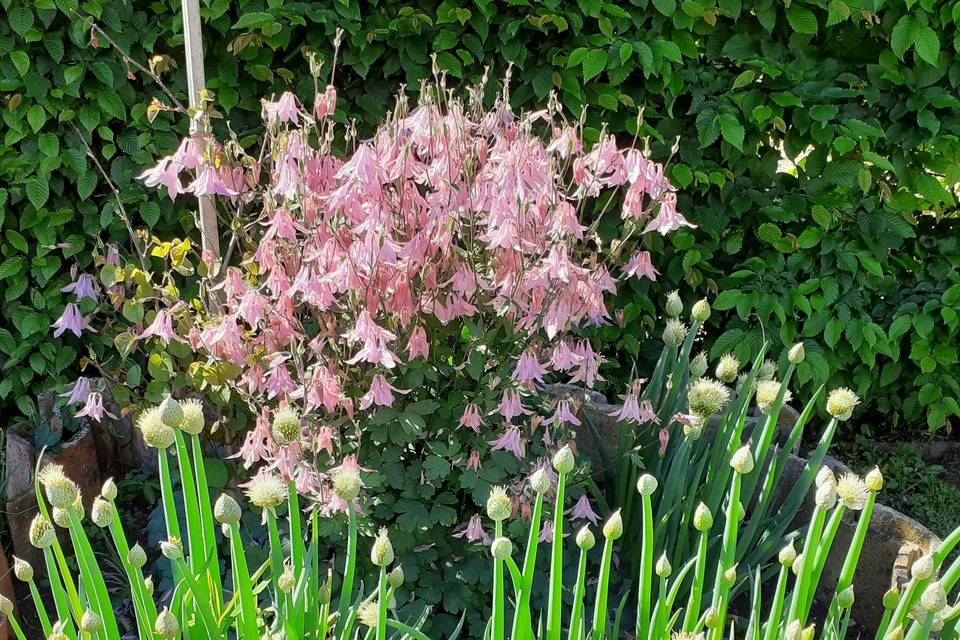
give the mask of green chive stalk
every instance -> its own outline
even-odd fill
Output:
[[[620,512],[616,510],[603,526],[604,543],[592,624],[593,640],[602,640],[606,637],[608,614],[607,606],[609,591],[609,584],[614,541],[623,535],[623,524]]]
[[[547,640],[561,640],[561,621],[563,578],[563,516],[565,504],[565,489],[567,473],[573,470],[573,455],[569,447],[565,447],[553,457],[553,466],[558,474],[553,519],[553,537],[551,547],[550,579],[547,624]]]

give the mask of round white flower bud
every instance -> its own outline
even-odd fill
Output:
[[[116,484],[112,478],[108,478],[103,484],[101,490],[101,497],[111,502],[115,500],[118,494],[118,489]]]
[[[50,547],[56,539],[56,533],[50,521],[38,513],[31,523],[29,534],[30,541],[33,546],[41,549]]]
[[[296,409],[288,406],[284,406],[275,411],[271,429],[271,433],[276,443],[282,446],[290,444],[299,440],[301,432],[300,417]]]
[[[718,381],[708,378],[699,378],[690,384],[687,391],[687,397],[690,413],[698,417],[706,419],[711,417],[723,409],[729,399],[730,392],[728,388]]]
[[[148,446],[160,449],[166,449],[173,445],[175,441],[175,434],[174,429],[163,421],[159,407],[154,407],[141,413],[137,418],[136,425],[140,431],[145,442]]]
[[[398,565],[390,571],[387,575],[388,584],[395,589],[399,588],[405,583],[405,576],[401,565]]]
[[[143,583],[145,589],[148,594],[153,594],[154,590],[154,582],[152,576],[149,575],[144,578]]]
[[[217,521],[222,524],[231,525],[239,523],[242,513],[238,503],[232,497],[227,494],[221,494],[215,503],[214,508],[214,516]]]
[[[560,473],[568,473],[572,472],[575,466],[575,460],[574,455],[569,445],[566,445],[557,451],[553,458],[552,463],[554,469]]]
[[[706,322],[709,318],[711,314],[711,309],[707,299],[701,299],[693,305],[691,316],[692,319],[701,323]]]
[[[696,530],[702,532],[708,531],[712,528],[714,521],[712,513],[708,506],[701,501],[696,508],[693,517],[693,525]]]
[[[352,503],[360,494],[362,487],[362,481],[358,471],[351,469],[341,469],[333,474],[331,481],[334,493],[339,498],[348,503]]]
[[[623,534],[623,523],[621,513],[619,509],[613,513],[604,524],[602,530],[605,538],[613,540],[618,539]]]
[[[384,567],[390,565],[394,560],[394,551],[386,528],[381,528],[378,533],[371,548],[371,560],[373,564],[379,567]]]
[[[730,462],[730,466],[740,475],[746,475],[752,472],[754,468],[754,459],[749,445],[744,445],[737,450],[733,455]]]
[[[280,505],[288,498],[289,492],[288,486],[279,475],[267,472],[259,474],[249,481],[245,492],[252,505],[264,509],[273,509]]]
[[[668,346],[679,347],[685,340],[687,333],[687,328],[684,323],[676,319],[669,319],[666,324],[662,336],[663,342]]]
[[[778,398],[782,387],[781,383],[775,379],[765,380],[757,382],[755,395],[757,406],[762,414],[768,415],[772,409]],[[788,390],[784,395],[784,402],[789,401],[792,396]]]
[[[106,528],[113,522],[115,510],[112,503],[98,496],[94,501],[91,511],[91,518],[95,525],[101,528]]]
[[[791,567],[792,571],[795,576],[799,576],[799,574],[803,566],[804,558],[804,553],[798,553]]]
[[[803,342],[799,342],[792,346],[788,353],[788,361],[795,366],[801,363],[805,360],[805,350]]]
[[[63,466],[58,464],[48,464],[39,472],[39,482],[44,488],[47,498],[55,508],[67,509],[73,506],[79,495],[79,486],[65,475]]]
[[[947,595],[944,587],[940,581],[932,581],[923,592],[920,598],[920,606],[926,611],[932,613],[936,613],[941,611],[946,608],[948,604]]]
[[[9,617],[11,616],[14,610],[14,605],[12,601],[4,595],[0,594],[0,614]]]
[[[859,397],[852,390],[842,387],[829,392],[826,408],[829,414],[838,421],[846,421],[851,417],[854,409],[860,402]]]
[[[128,563],[135,568],[142,568],[147,563],[147,556],[145,550],[138,543],[129,549],[127,556]]]
[[[535,493],[540,494],[546,493],[551,488],[551,482],[549,477],[544,469],[538,469],[529,477],[529,482],[532,489]]]
[[[196,399],[190,399],[181,403],[182,415],[182,420],[179,426],[182,431],[190,435],[198,435],[203,432],[205,425],[205,421],[202,402]]]
[[[778,559],[781,565],[787,568],[793,567],[798,556],[798,555],[794,545],[794,540],[791,539],[789,544],[782,548],[778,555]]]
[[[29,582],[33,580],[34,572],[32,565],[27,561],[20,558],[14,557],[14,573],[17,578],[24,582]]]
[[[162,422],[169,427],[174,428],[178,428],[181,424],[183,420],[183,411],[178,401],[168,394],[162,401],[158,407],[159,417]]]
[[[283,593],[290,593],[295,586],[296,581],[292,571],[288,566],[284,570],[277,581],[277,588]]]
[[[896,608],[899,604],[900,594],[898,586],[894,584],[883,594],[882,602],[885,609],[892,610]]]
[[[501,561],[505,560],[512,555],[512,543],[507,537],[499,537],[492,542],[491,547],[491,553],[494,558]]]
[[[640,495],[645,497],[650,496],[657,490],[659,484],[656,478],[650,474],[642,474],[637,482],[637,490]]]
[[[716,629],[723,623],[719,612],[716,607],[711,606],[705,613],[704,616],[705,626],[710,629]]]
[[[799,620],[793,620],[787,627],[785,634],[785,640],[800,640],[801,634],[801,628]]]
[[[174,537],[160,542],[161,553],[168,559],[172,561],[182,560],[184,555],[182,543],[179,538]]]
[[[162,638],[167,639],[176,637],[180,631],[180,625],[176,618],[170,613],[168,609],[164,608],[158,616],[155,623],[154,630],[156,634]]]
[[[818,471],[815,477],[815,486],[819,487],[825,484],[831,484],[836,485],[836,477],[832,470],[826,466],[822,466]]]
[[[848,609],[853,606],[855,599],[855,594],[852,585],[846,588],[837,595],[837,603],[840,608],[844,609]]]
[[[689,366],[690,375],[691,379],[696,379],[702,377],[706,372],[709,366],[706,354],[704,352],[700,352],[697,356],[694,357]]]
[[[493,520],[498,522],[506,519],[511,515],[512,509],[512,502],[506,492],[505,488],[501,486],[493,486],[487,500],[487,512],[489,517]]]
[[[911,577],[917,581],[929,579],[933,577],[936,568],[935,559],[931,554],[925,554],[916,560],[911,567]]]
[[[665,311],[668,316],[675,318],[679,316],[683,311],[683,304],[677,290],[673,290],[668,294],[665,306]]]
[[[721,381],[728,384],[736,380],[741,364],[737,358],[732,354],[728,353],[721,356],[715,371],[717,378]]]
[[[868,472],[865,478],[865,485],[870,491],[879,492],[883,487],[884,481],[882,473],[878,467],[874,467],[870,472]]]
[[[101,630],[103,626],[102,620],[100,618],[94,611],[87,607],[81,618],[80,626],[83,631],[91,634],[95,634]]]
[[[657,561],[655,567],[655,571],[658,577],[667,578],[672,574],[672,567],[665,552],[663,552]]]
[[[837,493],[836,486],[830,483],[826,483],[817,488],[815,496],[815,503],[817,507],[826,510],[832,509],[837,504]]]
[[[589,526],[590,525],[584,525],[578,532],[576,536],[576,545],[582,550],[587,551],[591,549],[595,546],[595,538]]]
[[[723,582],[727,588],[731,588],[736,581],[737,575],[737,563],[735,565],[728,569],[724,571],[723,576]]]

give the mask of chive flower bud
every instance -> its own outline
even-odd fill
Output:
[[[702,502],[696,507],[693,517],[693,525],[696,530],[702,532],[708,531],[712,528],[714,521],[712,513],[708,506]]]
[[[765,359],[760,365],[757,372],[757,380],[768,380],[774,378],[777,371],[777,367],[776,363],[769,359]]]
[[[143,583],[144,587],[148,594],[152,594],[154,591],[154,582],[152,576],[149,575],[144,578]]]
[[[737,377],[741,364],[734,355],[728,353],[721,356],[715,371],[716,377],[721,381],[728,384],[734,381]]]
[[[289,593],[294,587],[296,582],[292,571],[288,566],[284,570],[277,581],[277,588],[283,593]]]
[[[658,577],[665,578],[663,579],[669,578],[672,573],[672,567],[665,552],[663,552],[657,561],[655,567],[655,571]]]
[[[865,507],[869,493],[865,482],[858,476],[852,473],[845,473],[838,481],[836,487],[836,493],[841,503],[848,509],[859,511]]]
[[[91,511],[91,518],[95,525],[101,528],[106,528],[113,522],[115,510],[112,503],[100,497],[96,497],[93,503]]]
[[[158,616],[155,623],[154,630],[156,634],[162,638],[167,639],[176,637],[180,631],[180,625],[176,618],[170,613],[168,609],[164,608]]]
[[[285,501],[289,494],[288,486],[279,475],[272,473],[261,473],[254,477],[247,485],[245,493],[252,504],[262,509],[274,509]]]
[[[145,551],[141,545],[138,543],[129,549],[127,556],[128,563],[135,568],[142,568],[147,563],[147,556]]]
[[[163,421],[159,407],[154,407],[143,412],[137,417],[136,426],[140,431],[145,442],[148,446],[163,450],[172,446],[175,441],[175,436],[174,429]]]
[[[882,602],[885,609],[892,610],[896,608],[899,603],[900,595],[898,586],[894,584],[883,594]]]
[[[688,424],[683,424],[683,432],[685,437],[691,441],[697,441],[702,437],[704,425],[704,419],[694,416],[695,419]]]
[[[579,548],[584,551],[588,551],[595,546],[595,538],[589,526],[590,525],[584,525],[578,532],[576,536],[576,543]]]
[[[503,486],[493,486],[486,503],[488,516],[493,520],[497,522],[503,521],[509,517],[512,511],[512,503]]]
[[[565,445],[555,454],[552,461],[552,465],[555,470],[560,473],[569,473],[573,471],[575,464],[575,460],[574,455],[569,445]]]
[[[744,445],[737,450],[733,455],[730,462],[730,466],[740,475],[746,475],[752,472],[754,468],[754,459],[749,445]]]
[[[865,485],[870,491],[879,492],[883,487],[884,481],[882,473],[878,467],[874,467],[865,477]]]
[[[220,524],[231,525],[239,523],[242,514],[238,503],[230,496],[222,493],[215,503],[214,508],[214,517]]]
[[[182,415],[182,419],[179,426],[182,431],[190,435],[199,435],[204,430],[205,422],[202,403],[196,399],[190,399],[181,403]]]
[[[836,478],[832,470],[828,467],[822,466],[815,477],[815,486],[819,487],[825,484],[831,484],[836,485]]]
[[[817,507],[826,510],[832,509],[837,504],[837,494],[836,485],[829,483],[825,483],[817,488],[815,496],[815,503]]]
[[[706,299],[701,299],[692,306],[691,318],[695,321],[702,323],[707,321],[711,314],[711,307]]]
[[[920,605],[926,612],[933,613],[939,612],[946,608],[948,604],[946,591],[942,583],[938,580],[930,583],[923,592],[920,598]]]
[[[853,606],[855,599],[855,593],[852,585],[846,588],[837,595],[837,604],[842,609],[847,609]]]
[[[64,633],[63,628],[63,624],[60,620],[54,624],[51,633],[47,638],[47,640],[69,640],[68,636]]]
[[[787,640],[800,640],[801,634],[801,628],[799,620],[793,620],[787,627],[784,638]]]
[[[529,482],[531,487],[535,493],[540,494],[546,493],[551,488],[551,482],[549,477],[544,469],[538,469],[529,477]]]
[[[851,417],[854,409],[860,403],[860,399],[850,388],[841,387],[831,391],[828,397],[826,408],[829,414],[838,421],[846,421]]]
[[[672,318],[679,317],[683,310],[683,303],[676,289],[668,294],[665,309],[666,314]]]
[[[604,524],[602,530],[605,538],[613,540],[618,539],[623,534],[623,524],[621,512],[619,509],[613,513]]]
[[[899,625],[885,635],[883,640],[903,640],[904,636],[904,633],[902,625]]]
[[[658,481],[652,474],[642,474],[637,482],[637,491],[642,496],[650,496],[658,489]]]
[[[0,595],[0,614],[8,617],[11,616],[14,610],[14,605],[12,601],[8,598],[6,596]]]
[[[704,352],[700,352],[697,356],[694,357],[689,366],[690,376],[693,380],[702,377],[706,372],[709,366],[706,354]]]
[[[181,540],[175,536],[167,540],[161,541],[160,546],[162,554],[168,559],[172,561],[183,560],[183,548]]]
[[[29,582],[33,580],[34,572],[32,565],[27,561],[20,558],[14,557],[14,573],[17,578],[24,582]]]
[[[381,528],[378,533],[371,548],[371,560],[373,564],[379,567],[384,567],[391,564],[394,560],[394,551],[386,528]]]
[[[814,640],[815,634],[816,629],[814,624],[810,624],[801,632],[800,636],[800,640]]]
[[[80,626],[83,631],[91,634],[95,634],[101,630],[103,626],[102,620],[100,618],[92,609],[87,608],[84,612],[81,618]]]
[[[50,521],[42,515],[38,514],[31,523],[29,534],[30,542],[34,547],[42,549],[50,547],[53,543],[56,537],[56,533]]]
[[[704,419],[710,418],[717,413],[725,406],[729,399],[730,392],[728,388],[718,381],[708,378],[700,378],[689,385],[687,396],[690,412],[694,415]]]
[[[330,602],[331,594],[331,587],[329,582],[325,582],[318,588],[318,596],[320,604],[326,604]]]
[[[916,560],[911,567],[911,576],[915,581],[926,580],[932,578],[936,569],[934,557],[929,554],[925,554]]]
[[[792,571],[795,576],[799,576],[799,574],[803,566],[804,558],[804,553],[798,553],[791,567]]]
[[[293,408],[288,406],[284,406],[275,411],[271,429],[271,434],[276,443],[280,445],[287,445],[297,441],[299,439],[301,431],[300,418],[298,412]]]
[[[737,574],[737,564],[728,569],[724,571],[723,576],[723,581],[727,588],[732,587],[736,580]]]
[[[106,500],[111,502],[115,500],[118,493],[118,487],[112,478],[108,478],[103,484],[101,490],[101,496]]]
[[[387,574],[387,581],[389,585],[395,589],[399,588],[405,583],[405,576],[401,565],[398,565]]]
[[[158,415],[162,423],[171,428],[176,428],[180,426],[183,420],[183,411],[178,401],[174,399],[171,395],[167,394],[158,407]]]
[[[334,473],[331,481],[334,492],[337,497],[346,502],[351,503],[358,497],[362,488],[362,482],[358,470],[348,469],[342,469]]]
[[[379,601],[370,601],[362,604],[360,606],[357,610],[357,620],[363,625],[371,629],[376,629],[379,619]]]
[[[491,547],[491,554],[496,560],[503,561],[512,555],[512,542],[507,537],[499,537],[492,542]]]
[[[755,398],[760,412],[765,415],[769,414],[778,398],[781,390],[782,383],[774,379],[757,382]],[[791,394],[788,390],[784,395],[783,401],[786,402],[791,398]]]
[[[77,484],[67,477],[62,466],[58,464],[48,464],[40,471],[39,481],[44,488],[47,498],[55,508],[66,509],[72,507],[79,495],[79,488]]]
[[[792,567],[797,558],[797,553],[794,544],[794,540],[791,539],[790,543],[781,549],[778,556],[778,559],[781,565],[788,568]]]
[[[718,628],[723,623],[719,612],[716,607],[711,606],[704,615],[705,626],[710,629]]]
[[[687,328],[684,323],[676,319],[669,319],[666,324],[662,336],[662,340],[667,346],[678,347],[684,342],[687,334]]]
[[[795,366],[801,363],[805,360],[805,350],[803,342],[799,342],[792,346],[788,353],[788,361]]]

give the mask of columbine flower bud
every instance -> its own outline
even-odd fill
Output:
[[[158,407],[159,417],[162,422],[169,427],[176,428],[180,426],[183,420],[183,411],[178,401],[168,394],[163,400]]]
[[[39,514],[32,521],[29,533],[30,542],[34,547],[43,549],[51,546],[56,538],[56,533],[51,522]]]
[[[147,563],[147,556],[144,549],[138,543],[129,549],[127,556],[127,562],[135,568],[142,568]]]
[[[605,538],[613,540],[618,539],[623,534],[623,523],[621,513],[619,509],[613,513],[605,523],[602,530]]]
[[[289,593],[295,586],[295,579],[292,571],[288,566],[283,572],[278,579],[277,584],[278,589],[283,593]]]
[[[94,501],[91,511],[91,518],[95,525],[101,528],[107,528],[113,521],[115,511],[112,503],[98,496]]]
[[[865,484],[868,490],[875,492],[882,490],[884,481],[882,473],[878,467],[874,467],[870,472],[868,472],[865,478]]]
[[[100,618],[95,612],[88,608],[82,615],[80,625],[82,630],[91,634],[95,634],[101,630],[103,626],[102,620]]]
[[[143,412],[137,417],[136,426],[140,431],[145,442],[148,446],[163,450],[172,446],[175,441],[175,433],[173,428],[168,425],[163,421],[159,407],[154,407]]]
[[[675,290],[668,294],[665,306],[665,311],[667,315],[673,318],[679,317],[683,310],[683,304],[677,291]]]
[[[386,528],[381,528],[378,533],[371,548],[371,560],[373,564],[379,567],[385,567],[392,563],[394,559],[394,551]]]
[[[108,478],[103,484],[101,490],[101,495],[104,499],[112,502],[116,499],[118,492],[117,486],[112,478]]]
[[[815,503],[817,507],[826,510],[830,510],[836,505],[837,499],[837,493],[836,486],[830,483],[826,483],[817,488],[815,496]]]
[[[358,497],[362,488],[362,481],[358,471],[351,469],[341,469],[334,474],[332,478],[332,485],[335,495],[346,502],[351,503]]]
[[[14,605],[12,601],[8,598],[6,596],[0,595],[0,614],[8,617],[11,616],[14,610]]]
[[[175,537],[167,540],[161,541],[160,546],[162,554],[168,559],[172,561],[183,560],[183,548],[181,540]]]
[[[710,305],[706,299],[701,299],[693,305],[691,316],[692,319],[701,323],[705,322],[710,317],[711,311]]]
[[[493,520],[498,522],[507,519],[510,515],[512,511],[512,503],[503,486],[493,486],[487,501],[487,508],[488,516]]]
[[[882,602],[885,609],[892,610],[896,608],[899,602],[900,595],[898,586],[895,584],[883,594]]]
[[[570,445],[564,445],[554,456],[552,462],[553,468],[560,473],[569,473],[574,470],[575,462],[573,453],[569,446]]]
[[[852,473],[845,473],[839,480],[836,486],[836,493],[841,503],[848,509],[859,511],[865,507],[869,493],[867,488],[865,482],[856,475]]]
[[[855,599],[855,594],[852,586],[849,586],[837,595],[837,603],[840,608],[845,609],[851,608],[853,606]]]
[[[694,357],[689,366],[690,375],[691,379],[696,379],[702,377],[706,372],[709,366],[706,354],[704,352],[700,352],[697,356]]]
[[[146,576],[143,581],[144,588],[148,594],[152,594],[154,591],[154,582],[152,576]]]
[[[841,387],[830,392],[827,402],[826,409],[831,416],[839,421],[846,421],[851,417],[854,409],[860,402],[859,397],[851,390],[847,388]]]
[[[936,568],[934,556],[926,554],[916,560],[911,567],[911,577],[917,581],[930,579],[934,574]]]
[[[781,565],[787,568],[793,567],[798,556],[795,548],[793,539],[789,544],[782,548],[778,555],[778,559]]]
[[[576,536],[576,543],[579,548],[584,551],[588,551],[595,546],[595,539],[594,535],[590,529],[589,525],[584,525],[578,532]]]
[[[666,324],[662,336],[663,342],[668,346],[679,347],[685,340],[687,333],[687,328],[684,323],[676,319],[669,319]]]
[[[157,618],[155,624],[154,630],[156,634],[162,638],[167,639],[176,637],[180,631],[180,625],[176,618],[165,608],[164,608]]]
[[[288,497],[289,492],[287,484],[275,473],[261,473],[254,477],[247,485],[245,493],[252,504],[262,509],[274,509],[285,501]]]
[[[215,503],[214,508],[214,517],[220,524],[231,525],[239,523],[242,515],[241,510],[237,502],[230,496],[222,493]]]
[[[32,565],[25,560],[15,557],[14,558],[14,575],[20,580],[24,582],[29,582],[33,580],[34,572]]]
[[[708,506],[702,502],[696,507],[693,517],[693,525],[696,530],[702,532],[708,531],[712,528],[714,520],[712,513]]]
[[[751,473],[754,468],[754,459],[749,445],[744,445],[737,450],[733,455],[730,462],[730,466],[740,475],[745,475]]]
[[[499,537],[492,542],[491,549],[491,553],[494,558],[501,561],[505,560],[512,555],[512,543],[507,537]]]
[[[287,445],[297,441],[299,439],[301,431],[300,418],[298,412],[293,408],[288,406],[284,406],[275,411],[271,429],[271,434],[278,445]]]
[[[532,489],[535,493],[540,494],[546,493],[551,488],[551,482],[549,477],[544,469],[538,469],[529,477],[529,482]]]
[[[720,614],[716,607],[711,606],[706,612],[704,616],[705,622],[705,626],[710,629],[716,629],[722,622]]]
[[[182,415],[182,420],[179,426],[182,431],[190,435],[199,435],[204,430],[205,422],[202,402],[196,399],[190,399],[181,403]]]
[[[788,353],[788,359],[791,364],[797,365],[803,362],[805,358],[805,351],[804,344],[801,342],[792,346]]]
[[[658,577],[667,578],[672,574],[672,567],[665,552],[664,552],[657,561],[655,567],[655,571]]]
[[[395,589],[399,588],[405,583],[405,576],[401,565],[398,565],[387,574],[387,581],[389,585]]]
[[[650,496],[658,489],[658,481],[652,474],[642,474],[637,482],[637,491],[642,496]]]
[[[728,353],[721,356],[715,372],[718,379],[723,382],[728,384],[734,381],[737,377],[741,365],[739,361],[734,355]]]
[[[76,483],[67,477],[62,466],[58,464],[48,464],[40,471],[39,480],[44,488],[47,498],[54,507],[62,509],[71,508],[79,495],[79,488]]]
[[[936,613],[946,608],[948,604],[946,590],[940,581],[933,581],[925,589],[920,598],[920,606],[926,611],[930,613]]]
[[[708,378],[700,378],[690,384],[687,392],[687,396],[690,413],[698,417],[706,419],[711,417],[723,409],[729,398],[729,389],[718,381]]]

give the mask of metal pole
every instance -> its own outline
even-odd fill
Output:
[[[190,107],[198,107],[201,93],[205,88],[201,22],[199,0],[182,0],[182,5],[189,101]],[[215,271],[219,271],[220,248],[216,212],[212,196],[204,196],[199,199],[199,212],[202,249],[212,255],[216,262]],[[204,118],[191,118],[190,133],[209,131],[209,122]]]

